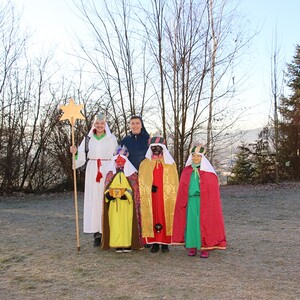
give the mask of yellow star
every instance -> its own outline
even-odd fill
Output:
[[[83,107],[85,105],[81,104],[77,105],[75,104],[73,99],[71,97],[68,105],[61,105],[59,108],[64,112],[60,119],[61,120],[66,120],[68,119],[72,125],[74,125],[76,119],[85,119],[83,115],[82,115],[80,111]]]

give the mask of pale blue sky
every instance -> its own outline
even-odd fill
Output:
[[[249,26],[253,29],[257,28],[261,30],[252,43],[253,52],[248,53],[253,65],[250,72],[249,89],[244,95],[249,102],[254,101],[258,104],[251,115],[256,120],[253,127],[262,126],[268,121],[268,114],[273,113],[270,109],[272,105],[270,77],[271,65],[272,45],[277,35],[277,43],[280,50],[279,55],[279,65],[285,68],[286,63],[290,63],[295,52],[295,47],[300,41],[299,29],[300,27],[300,20],[299,16],[300,8],[300,0],[241,0],[239,6],[242,13],[250,20]],[[288,94],[288,89],[283,89],[284,94]]]
[[[269,114],[272,113],[271,108],[270,77],[271,66],[272,42],[275,37],[276,27],[277,29],[277,38],[280,49],[280,58],[282,67],[284,67],[286,62],[291,62],[294,52],[296,43],[300,43],[300,37],[298,32],[300,27],[300,20],[299,16],[300,8],[300,0],[241,0],[238,10],[240,14],[245,16],[250,32],[260,31],[258,35],[252,40],[252,46],[243,58],[245,61],[245,67],[248,74],[244,88],[246,91],[239,96],[249,107],[253,106],[244,117],[244,122],[240,123],[242,127],[253,128],[260,127],[266,124]],[[36,32],[35,38],[38,48],[43,42],[45,47],[50,44],[58,45],[58,53],[63,56],[65,50],[70,49],[69,34],[74,29],[79,33],[83,30],[79,25],[77,18],[71,10],[73,0],[14,0],[18,9],[23,9],[23,15],[24,21],[30,28]],[[0,0],[0,4],[7,1]]]

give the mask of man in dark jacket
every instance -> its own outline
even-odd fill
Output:
[[[127,147],[129,154],[129,158],[128,156],[129,161],[133,164],[136,169],[138,170],[141,162],[145,157],[145,155],[148,149],[148,143],[149,135],[145,128],[141,117],[137,116],[132,116],[130,119],[130,130],[131,130],[128,136],[124,137],[121,141],[121,146],[125,145]]]

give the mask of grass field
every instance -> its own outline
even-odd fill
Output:
[[[83,194],[79,192],[80,240],[81,250],[77,251],[76,243],[74,202],[72,193],[41,195],[21,195],[0,198],[0,299],[300,299],[300,183],[285,183],[278,186],[274,185],[260,186],[221,186],[221,192],[228,245],[227,251],[213,251],[208,259],[187,256],[183,246],[171,246],[169,253],[150,253],[148,249],[118,254],[112,250],[104,251],[93,248],[91,235],[82,233],[82,216]]]

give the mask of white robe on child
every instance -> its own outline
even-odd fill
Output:
[[[118,144],[115,136],[111,133],[106,125],[106,135],[100,140],[96,139],[91,129],[89,134],[90,138],[88,148],[89,149],[88,154],[89,161],[88,161],[85,173],[84,205],[83,226],[83,233],[94,233],[98,232],[102,233],[102,213],[104,189],[104,184],[107,172],[108,172],[107,167]],[[78,148],[78,154],[76,162],[76,168],[83,166],[86,160],[85,147],[85,137]],[[98,170],[97,163],[97,159],[101,159],[100,171],[103,176],[98,184],[96,180]]]

